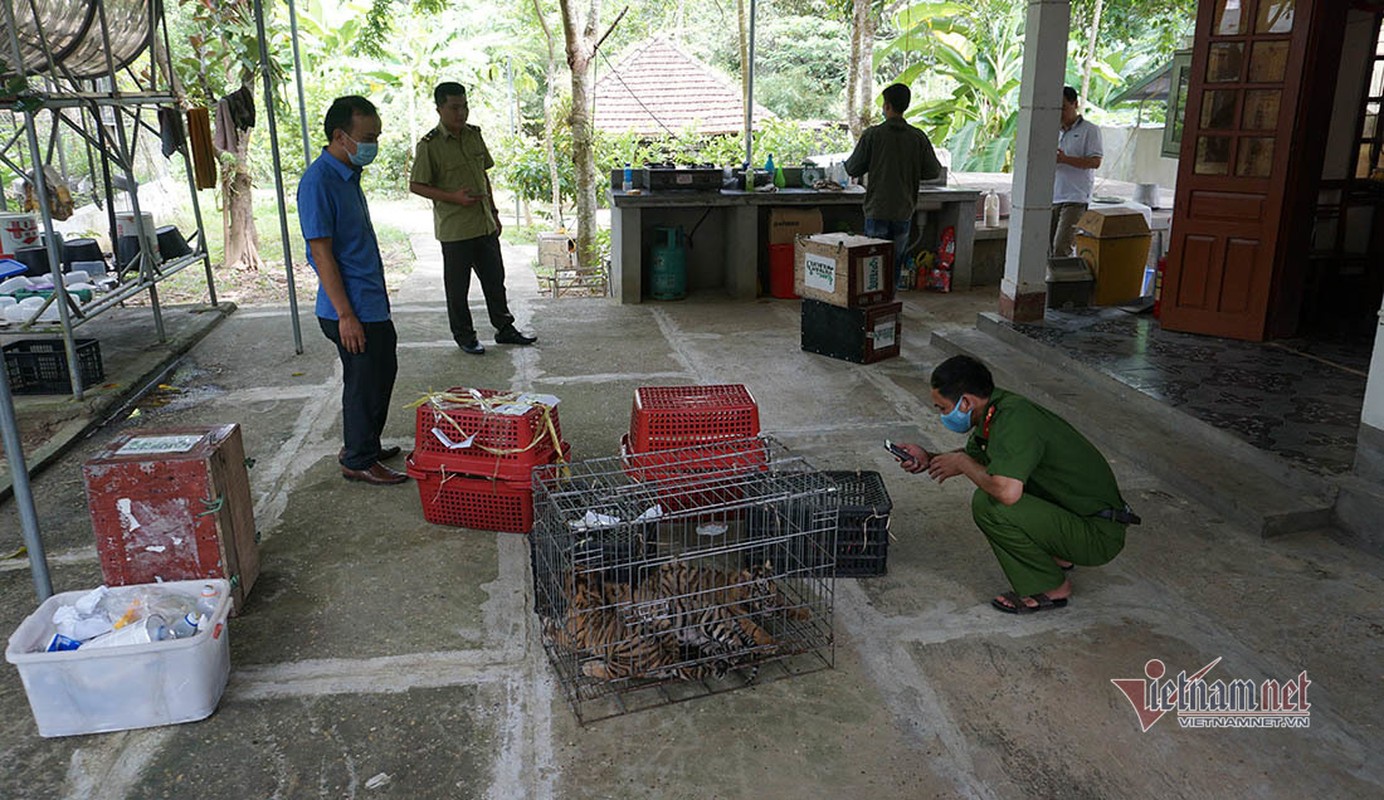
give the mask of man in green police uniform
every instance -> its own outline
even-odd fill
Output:
[[[1126,525],[1140,522],[1123,500],[1109,463],[1086,438],[1058,415],[1021,396],[995,387],[989,370],[977,360],[960,354],[941,363],[931,375],[931,398],[948,429],[961,434],[973,430],[964,450],[933,455],[917,444],[900,445],[912,457],[900,462],[907,472],[927,472],[937,483],[961,474],[978,486],[972,498],[973,518],[990,543],[1013,590],[993,598],[992,605],[1007,613],[1029,613],[1066,606],[1073,586],[1063,573],[1073,565],[1098,566],[1110,562],[1124,547]]]
[[[495,341],[502,344],[531,345],[538,340],[517,330],[507,302],[499,237],[502,229],[487,172],[494,164],[478,127],[466,124],[469,112],[464,86],[453,82],[443,82],[433,91],[440,123],[417,143],[409,190],[433,201],[435,233],[443,248],[444,280],[451,335],[464,352],[480,356],[486,351],[477,338],[468,302],[472,268],[480,279],[490,322],[497,331]]]

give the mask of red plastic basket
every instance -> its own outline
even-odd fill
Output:
[[[626,473],[632,480],[650,485],[667,510],[679,510],[737,501],[743,496],[737,484],[748,474],[768,471],[770,462],[769,448],[763,441],[756,439],[728,441],[694,447],[644,453],[632,452],[627,435],[621,439],[621,451]]]
[[[521,393],[495,390],[454,387],[423,402],[417,409],[413,459],[419,468],[527,482],[533,467],[551,462],[562,438],[557,408],[529,403]],[[454,443],[475,436],[467,446],[454,448],[447,445],[434,432],[434,428]],[[531,406],[522,413],[502,413],[506,409],[518,409],[525,405]]]
[[[642,387],[636,389],[631,416],[629,442],[630,452],[639,453],[701,445],[721,441],[753,438],[760,433],[759,412],[755,400],[743,384],[694,386]]]
[[[430,523],[481,530],[517,533],[529,533],[533,524],[532,486],[528,483],[470,477],[441,470],[419,469],[411,456],[406,463],[407,472],[418,484],[424,519]]]

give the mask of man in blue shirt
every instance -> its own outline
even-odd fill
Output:
[[[344,377],[342,400],[344,445],[338,456],[344,478],[379,485],[401,484],[407,475],[386,466],[381,461],[399,454],[399,447],[381,448],[380,437],[385,424],[397,370],[397,337],[392,321],[381,256],[360,181],[362,168],[374,159],[382,124],[374,105],[359,95],[336,98],[326,114],[323,128],[329,144],[302,175],[296,196],[302,231],[308,246],[308,260],[319,276],[316,311],[323,334],[337,346]]]

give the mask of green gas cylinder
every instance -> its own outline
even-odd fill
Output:
[[[682,226],[674,227],[654,227],[655,243],[651,250],[651,296],[657,300],[680,300],[686,297],[686,249]]]

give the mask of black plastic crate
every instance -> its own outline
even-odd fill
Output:
[[[837,577],[868,577],[886,574],[890,516],[892,505],[880,473],[871,471],[827,471],[822,474],[837,486],[839,501],[834,557],[835,569],[831,574]],[[832,552],[824,546],[774,547],[768,558],[777,572],[793,574],[822,570],[832,560]],[[748,515],[749,538],[771,540],[782,537],[786,522],[753,508]],[[747,551],[745,566],[754,566],[766,560],[758,547]]]
[[[872,471],[829,471],[824,474],[837,485],[840,499],[836,551],[836,577],[866,577],[886,574],[890,516],[892,504],[880,473]]]
[[[66,394],[72,391],[63,339],[24,339],[4,346],[3,351],[11,392],[15,394]],[[105,379],[104,370],[98,340],[92,338],[76,339],[75,346],[78,362],[78,372],[84,387],[88,388]]]

